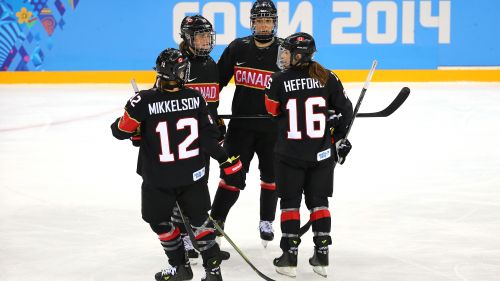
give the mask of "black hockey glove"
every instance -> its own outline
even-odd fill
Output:
[[[223,119],[222,118],[218,118],[216,124],[218,129],[220,133],[218,140],[221,145],[224,141],[225,136],[226,132],[226,126]]]
[[[140,127],[138,127],[136,131],[132,137],[130,137],[130,139],[132,142],[133,146],[138,147],[140,147],[141,140],[141,136]]]
[[[338,163],[342,165],[345,161],[345,159],[349,153],[352,147],[352,146],[348,139],[342,139],[335,143],[336,147]]]
[[[328,114],[327,123],[328,126],[333,128],[337,127],[340,123],[340,119],[342,118],[342,113],[336,114],[335,110],[328,110]]]
[[[245,185],[245,179],[242,168],[242,164],[238,156],[232,156],[224,162],[220,164],[221,172],[221,177],[227,185],[233,186],[242,189]]]

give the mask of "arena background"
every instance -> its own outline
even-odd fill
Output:
[[[334,197],[330,201],[333,241],[327,279],[315,274],[307,262],[313,250],[312,231],[304,234],[300,248],[297,281],[498,281],[500,274],[500,129],[500,76],[500,22],[497,15],[500,5],[499,0],[466,0],[344,1],[319,0],[315,1],[278,1],[281,37],[298,30],[312,31],[319,44],[318,60],[335,71],[341,78],[350,101],[357,102],[372,60],[377,59],[379,64],[359,112],[374,112],[384,109],[404,86],[411,88],[411,94],[401,108],[388,118],[357,118],[348,139],[354,145],[345,163],[335,169]],[[150,87],[155,78],[151,68],[160,49],[175,46],[179,20],[186,14],[199,12],[214,20],[218,35],[218,45],[213,55],[217,60],[224,47],[233,37],[247,35],[249,2],[228,1],[116,0],[0,0],[0,69],[0,144],[0,281],[36,280],[41,281],[125,281],[152,280],[155,273],[167,266],[167,260],[155,234],[141,218],[140,197],[142,179],[136,174],[137,150],[128,140],[118,141],[112,137],[109,126],[118,117],[123,115],[123,106],[134,93],[129,81],[136,77],[142,90]],[[258,233],[260,184],[258,161],[253,160],[247,176],[247,186],[226,221],[227,233],[259,270],[275,280],[292,280],[277,274],[271,261],[282,253],[277,239],[262,248]],[[224,281],[252,281],[261,280],[224,239],[221,246],[233,256],[222,265]],[[219,113],[229,115],[235,84],[230,84],[221,91]],[[212,172],[209,178],[209,189],[213,199],[219,180],[218,173]],[[193,267],[195,280],[200,280],[204,268],[199,264]],[[303,221],[310,216],[304,205],[300,210]],[[282,233],[276,220],[274,226],[277,237]],[[212,159],[212,170],[219,164]]]
[[[212,55],[217,60],[226,45],[235,38],[249,34],[249,12],[252,1],[150,1],[42,0],[0,0],[0,82],[7,83],[126,82],[133,76],[141,82],[151,81],[154,73],[150,70],[158,53],[164,48],[176,46],[180,39],[178,34],[179,22],[185,15],[200,13],[212,21],[217,32],[217,46]],[[362,81],[369,67],[373,59],[379,60],[379,70],[374,81],[500,81],[500,37],[496,35],[500,30],[500,24],[495,15],[500,8],[500,2],[493,0],[466,1],[432,0],[354,1],[335,0],[291,1],[276,1],[279,17],[279,36],[284,37],[296,31],[305,31],[313,34],[319,44],[316,59],[328,67],[337,71],[345,81]]]

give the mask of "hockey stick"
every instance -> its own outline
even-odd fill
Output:
[[[373,117],[387,117],[394,113],[406,100],[410,93],[410,89],[407,87],[403,87],[400,91],[396,97],[386,108],[382,110],[377,112],[361,113],[356,113],[356,117],[360,118]],[[220,118],[227,119],[267,119],[272,117],[271,115],[261,114],[249,115],[251,114],[245,115],[232,115],[229,114],[225,115],[219,115]]]
[[[406,100],[410,93],[410,89],[407,87],[403,87],[399,93],[396,97],[386,108],[382,110],[377,112],[365,113],[357,113],[355,116],[359,118],[374,117],[387,117],[394,113]],[[264,119],[271,118],[271,115],[259,114],[254,115],[219,115],[220,118],[227,119]],[[329,111],[330,114],[333,111]]]
[[[201,251],[198,244],[196,240],[196,237],[193,231],[188,218],[184,216],[184,215],[177,201],[176,203],[177,207],[182,220],[189,237],[192,242],[193,246],[197,251],[201,253]],[[223,260],[227,260],[231,257],[230,256],[229,252],[224,251],[220,250],[219,255],[219,257]]]
[[[253,270],[262,278],[267,281],[276,281],[267,276],[257,269],[244,253],[241,250],[231,239],[217,223],[211,216],[209,216],[210,222],[211,220],[215,227],[224,237],[238,253]]]
[[[199,252],[201,252],[197,243],[196,242],[195,234],[194,233],[190,225],[190,223],[187,217],[185,217],[177,201],[176,203],[177,207],[182,220],[188,234],[192,242],[194,248]]]
[[[303,236],[310,228],[312,224],[312,221],[310,220],[308,220],[306,224],[304,224],[301,228],[300,226],[299,233],[299,237]]]
[[[131,83],[135,93],[137,94],[139,91],[138,87],[136,83],[135,79],[131,79]]]
[[[387,117],[396,111],[405,101],[408,97],[410,93],[410,89],[407,87],[403,87],[399,93],[393,101],[384,109],[378,112],[368,113],[359,113],[355,116],[357,117]]]
[[[370,83],[375,70],[378,63],[375,59],[372,63],[372,66],[368,74],[367,78],[363,87],[360,95],[357,102],[353,113],[353,117],[350,122],[347,128],[347,131],[345,136],[344,139],[347,139],[349,133],[351,129],[355,119],[356,118],[361,104],[363,100],[368,87]]]
[[[260,114],[250,115],[252,114],[244,115],[232,115],[228,114],[226,115],[222,114],[224,115],[218,115],[219,118],[228,119],[269,119],[273,116],[270,115],[264,114]]]

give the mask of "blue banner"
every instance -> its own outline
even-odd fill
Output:
[[[181,19],[186,15],[200,13],[214,23],[217,34],[217,45],[212,54],[213,59],[218,59],[225,46],[235,38],[249,35],[251,1],[217,0],[190,1],[154,0],[135,1],[59,0],[0,0],[0,66],[3,71],[29,71],[44,70],[55,71],[78,70],[150,70],[158,53],[164,48],[177,46],[180,40],[179,27]],[[322,0],[308,1],[291,0],[287,1],[275,1],[279,15],[278,35],[282,37],[300,31],[311,33],[316,38],[318,51],[314,58],[331,69],[368,69],[373,59],[377,59],[381,69],[436,69],[440,67],[485,66],[500,66],[500,22],[495,16],[500,7],[500,1],[494,0],[461,1],[439,0],[386,0],[382,1]]]

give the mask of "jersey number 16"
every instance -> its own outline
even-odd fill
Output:
[[[326,107],[326,100],[322,97],[310,97],[304,102],[305,112],[305,123],[307,136],[310,138],[324,138],[326,119],[324,113],[314,113],[314,107]],[[288,111],[289,126],[289,130],[287,133],[287,138],[297,140],[302,138],[302,132],[298,128],[298,122],[297,99],[289,99],[286,104],[286,108]]]

